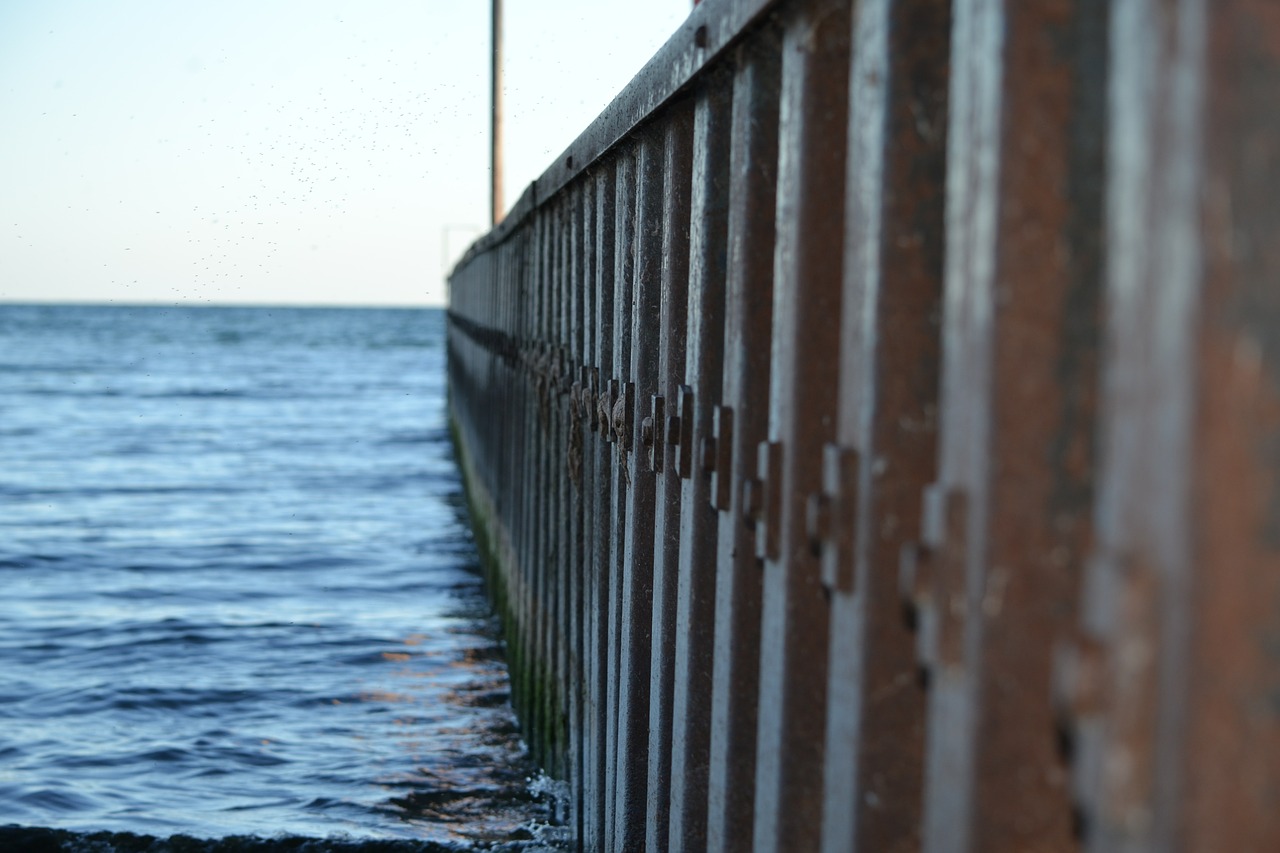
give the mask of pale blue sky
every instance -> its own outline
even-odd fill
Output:
[[[0,301],[40,301],[358,304],[440,304],[443,300],[442,268],[488,221],[488,0],[320,2],[123,0],[0,0]],[[676,29],[690,10],[690,0],[506,0],[508,205],[574,139]]]

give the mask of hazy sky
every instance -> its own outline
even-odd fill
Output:
[[[0,0],[0,301],[40,301],[358,304],[440,304],[445,264],[488,224],[489,0],[369,0],[359,3],[246,0],[194,3],[152,0]],[[507,204],[575,138],[677,28],[692,6],[689,0],[506,0]]]

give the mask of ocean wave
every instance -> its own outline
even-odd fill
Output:
[[[492,617],[482,596],[448,435],[442,364],[443,314],[330,311],[53,308],[16,312],[0,306],[0,470],[0,572],[6,594],[0,610],[0,825],[0,851],[180,851],[541,849],[536,825],[552,812],[529,793],[532,765],[518,735]]]
[[[364,840],[336,837],[327,838],[235,836],[213,839],[203,839],[181,834],[163,837],[130,833],[102,832],[76,832],[58,829],[9,826],[0,828],[0,850],[30,853],[285,853],[426,853],[457,853],[465,848],[426,841],[381,839]],[[531,847],[524,845],[486,848],[495,851],[528,851]]]

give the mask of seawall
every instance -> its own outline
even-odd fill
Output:
[[[450,278],[450,410],[478,538],[506,633],[517,707],[536,758],[571,786],[574,833],[583,850],[1138,851],[1280,850],[1280,344],[1280,125],[1273,119],[1280,74],[1280,18],[1260,3],[961,0],[705,0],[650,64],[458,265]]]

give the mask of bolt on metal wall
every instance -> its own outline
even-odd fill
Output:
[[[1280,14],[1262,0],[1045,0],[706,0],[649,66],[457,267],[450,280],[449,368],[452,423],[491,594],[504,623],[515,703],[534,757],[569,784],[569,824],[581,850],[1280,851],[1280,200]]]

